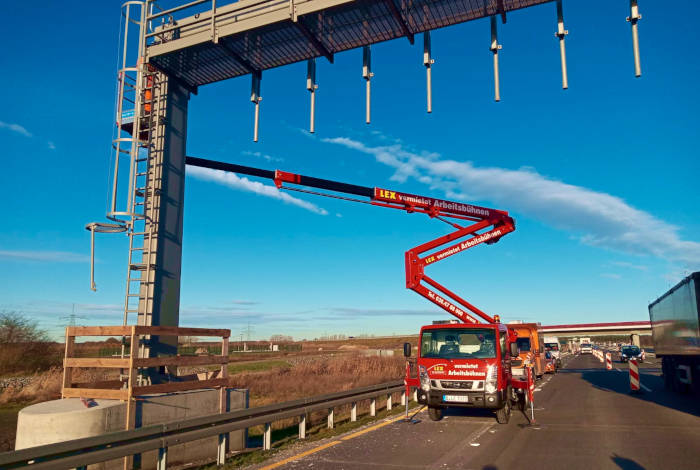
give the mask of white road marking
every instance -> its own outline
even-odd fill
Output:
[[[617,367],[615,368],[618,372],[622,372],[622,370]]]
[[[652,392],[652,390],[646,386],[641,383],[640,382],[640,387],[644,389],[644,390],[648,392]]]
[[[489,425],[485,425],[471,436],[470,442],[470,446],[477,447],[480,445],[478,442],[474,442],[478,439],[492,428],[495,424],[491,423]]]

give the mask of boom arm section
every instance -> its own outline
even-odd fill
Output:
[[[190,165],[271,179],[279,189],[300,191],[318,195],[371,204],[377,206],[403,210],[409,213],[422,213],[447,223],[453,227],[455,231],[410,249],[405,253],[406,287],[413,290],[465,323],[479,323],[478,317],[490,324],[496,320],[425,274],[425,267],[483,243],[490,244],[496,243],[503,236],[515,230],[515,223],[507,212],[458,202],[433,198],[379,188],[371,188],[301,175],[278,170],[272,171],[187,156],[186,163]],[[366,197],[369,201],[300,189],[289,184]],[[470,224],[463,226],[456,222],[466,221]]]

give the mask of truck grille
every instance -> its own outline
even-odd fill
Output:
[[[472,389],[473,385],[473,381],[440,381],[443,388],[458,389]]]
[[[522,366],[523,362],[522,360],[512,360],[511,362],[511,366],[514,367],[518,367]]]

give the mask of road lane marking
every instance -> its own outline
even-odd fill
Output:
[[[340,441],[333,441],[328,443],[321,445],[315,448],[301,453],[285,459],[267,466],[261,468],[260,470],[270,470],[281,466],[304,457],[315,453],[333,446],[340,444]]]
[[[475,441],[481,437],[491,429],[494,425],[493,423],[488,423],[490,424],[485,425],[470,436],[469,442],[470,446],[476,447],[480,446],[480,443],[476,442]]]
[[[645,391],[649,392],[652,392],[652,390],[646,386],[641,383],[640,382],[641,389],[642,387]]]
[[[339,439],[342,441],[346,441],[380,428],[399,420],[406,418],[403,414],[399,416],[378,424],[356,432],[346,436]]]
[[[615,368],[618,372],[622,372],[622,370],[617,367]]]
[[[271,470],[286,464],[303,458],[341,443],[342,442],[354,438],[405,418],[404,414],[399,416],[389,419],[381,423],[362,430],[343,437],[338,440],[327,443],[301,453],[282,460],[261,468],[260,470]]]

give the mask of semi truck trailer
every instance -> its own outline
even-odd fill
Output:
[[[694,272],[648,306],[652,330],[652,338],[656,356],[662,360],[662,372],[665,386],[669,389],[682,392],[692,391],[700,394],[700,272]]]

